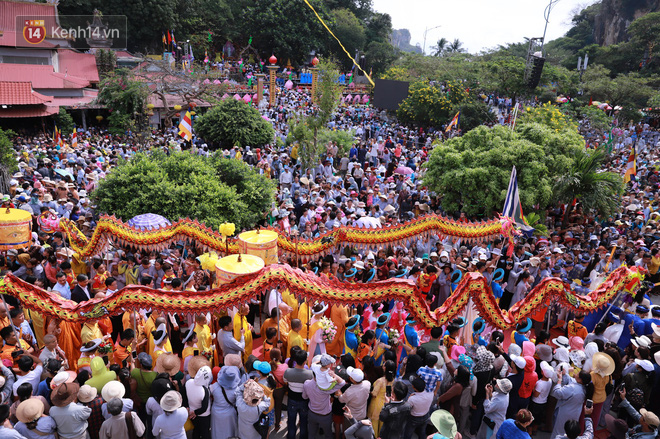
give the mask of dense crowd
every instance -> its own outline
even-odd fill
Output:
[[[616,439],[651,439],[658,431],[657,371],[660,361],[660,307],[650,303],[651,284],[634,296],[620,293],[609,308],[584,317],[552,306],[541,308],[509,333],[496,330],[470,306],[463,317],[429,330],[421,329],[398,301],[357,307],[307,303],[277,288],[238,308],[195,316],[163,313],[157,310],[128,310],[122,315],[87,321],[82,325],[37,314],[8,295],[0,311],[0,360],[0,438],[178,438],[249,439],[285,433],[288,439],[326,438],[525,438],[545,431],[556,437],[592,439],[600,428]],[[619,214],[605,219],[586,215],[579,204],[547,210],[548,237],[521,237],[508,257],[508,244],[500,238],[477,244],[450,237],[424,236],[411,243],[367,252],[352,247],[299,265],[308,272],[337,281],[368,283],[391,278],[414,279],[433,311],[442,306],[466,272],[479,272],[486,278],[501,308],[510,309],[546,277],[561,277],[580,295],[594,289],[612,271],[625,264],[647,269],[651,283],[658,282],[658,161],[660,133],[643,124],[619,128],[608,169],[623,174],[634,143],[637,153],[637,173],[621,202]],[[305,239],[323,238],[326,232],[348,225],[372,228],[400,224],[430,212],[453,216],[463,223],[469,220],[463,213],[442,211],[440,194],[429,192],[422,182],[424,164],[435,140],[449,134],[400,126],[369,106],[341,106],[328,127],[355,130],[355,142],[347,152],[330,143],[315,169],[301,169],[297,147],[230,148],[219,153],[248,163],[278,182],[277,204],[265,220],[274,227]],[[8,251],[2,270],[77,303],[113,295],[128,284],[174,291],[202,291],[212,288],[216,274],[202,268],[199,248],[182,242],[163,252],[138,251],[120,247],[86,262],[68,248],[66,235],[36,226],[28,248]],[[13,176],[1,206],[26,210],[36,217],[68,218],[90,237],[99,216],[87,198],[120,158],[129,159],[138,148],[133,137],[117,138],[96,130],[79,131],[78,147],[57,146],[46,136],[22,137],[15,144],[21,170]],[[306,95],[295,90],[282,94],[275,109],[264,111],[281,138],[286,138],[290,115],[310,111]],[[183,147],[172,132],[154,133],[154,144],[171,152]],[[507,99],[488,99],[502,114],[509,112]],[[605,140],[582,126],[584,135],[594,144]],[[200,142],[190,152],[208,155],[208,147]]]

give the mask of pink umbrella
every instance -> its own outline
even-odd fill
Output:
[[[606,103],[602,103],[598,105],[598,108],[603,109],[607,107],[609,105]]]
[[[240,100],[241,99],[240,95],[236,94],[232,97],[236,100]]]
[[[227,83],[229,83],[229,81],[230,80],[226,79],[222,82]]]
[[[270,121],[268,117],[266,115],[262,115],[262,118],[267,121]]]
[[[245,103],[247,103],[251,102],[252,99],[250,95],[249,94],[245,94],[247,95],[244,95],[243,99]]]
[[[293,83],[291,80],[287,80],[286,84],[285,82],[285,87],[287,90],[291,90],[292,89],[294,84]]]
[[[226,92],[222,97],[223,100],[229,97],[229,96]]]
[[[209,84],[210,82],[211,81],[207,78],[203,83],[205,84]]]
[[[399,174],[406,175],[412,174],[414,172],[411,168],[404,166],[398,166],[400,167],[396,168],[394,172]]]
[[[217,79],[216,79],[212,82],[217,85],[222,84],[222,82]]]

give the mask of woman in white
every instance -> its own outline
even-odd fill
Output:
[[[182,397],[180,393],[174,390],[166,392],[159,402],[164,413],[156,418],[152,430],[152,434],[159,439],[187,439],[184,426],[188,418],[188,410],[182,407]]]
[[[320,322],[328,306],[322,303],[317,303],[312,309],[312,318],[309,323],[310,325],[309,335],[310,342],[309,357],[308,362],[311,366],[311,359],[318,355],[326,354],[326,347],[322,337],[323,329],[321,326]]]
[[[239,387],[236,392],[236,401],[238,412],[238,436],[242,439],[261,439],[261,436],[253,426],[259,420],[260,414],[268,410],[270,405],[270,399],[264,395],[264,390],[255,380],[249,380]]]
[[[535,432],[546,417],[547,400],[553,385],[553,379],[555,376],[554,370],[547,361],[542,361],[540,365],[542,371],[542,375],[536,384],[533,392],[529,409],[536,420],[532,425],[532,430]]]
[[[497,379],[495,387],[489,384],[486,387],[486,398],[484,401],[484,417],[481,425],[477,433],[477,439],[488,439],[495,437],[499,428],[506,418],[506,413],[509,402],[509,393],[512,388],[512,384],[509,379]]]

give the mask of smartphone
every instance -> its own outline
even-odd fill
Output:
[[[200,355],[199,354],[199,349],[198,351],[197,349],[193,351],[194,356]]]
[[[132,353],[131,354],[133,359],[135,360],[137,357],[137,351],[132,351]]]
[[[387,385],[386,388],[386,395],[387,397],[391,397],[392,391],[392,387],[391,385]]]
[[[124,359],[122,362],[122,368],[126,368],[128,367],[127,360],[128,359]]]
[[[593,407],[593,401],[591,399],[587,399],[586,402],[585,407],[588,409]]]

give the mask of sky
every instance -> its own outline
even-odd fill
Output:
[[[373,8],[379,12],[391,15],[394,29],[407,28],[411,33],[411,44],[424,46],[424,32],[427,28],[426,53],[431,54],[431,48],[442,36],[450,41],[458,38],[470,53],[476,53],[482,50],[496,47],[501,44],[521,42],[527,37],[542,37],[545,24],[544,11],[550,0],[377,0],[373,0]],[[546,42],[564,35],[571,26],[571,19],[575,12],[595,2],[595,0],[559,0],[552,9],[546,35]]]

